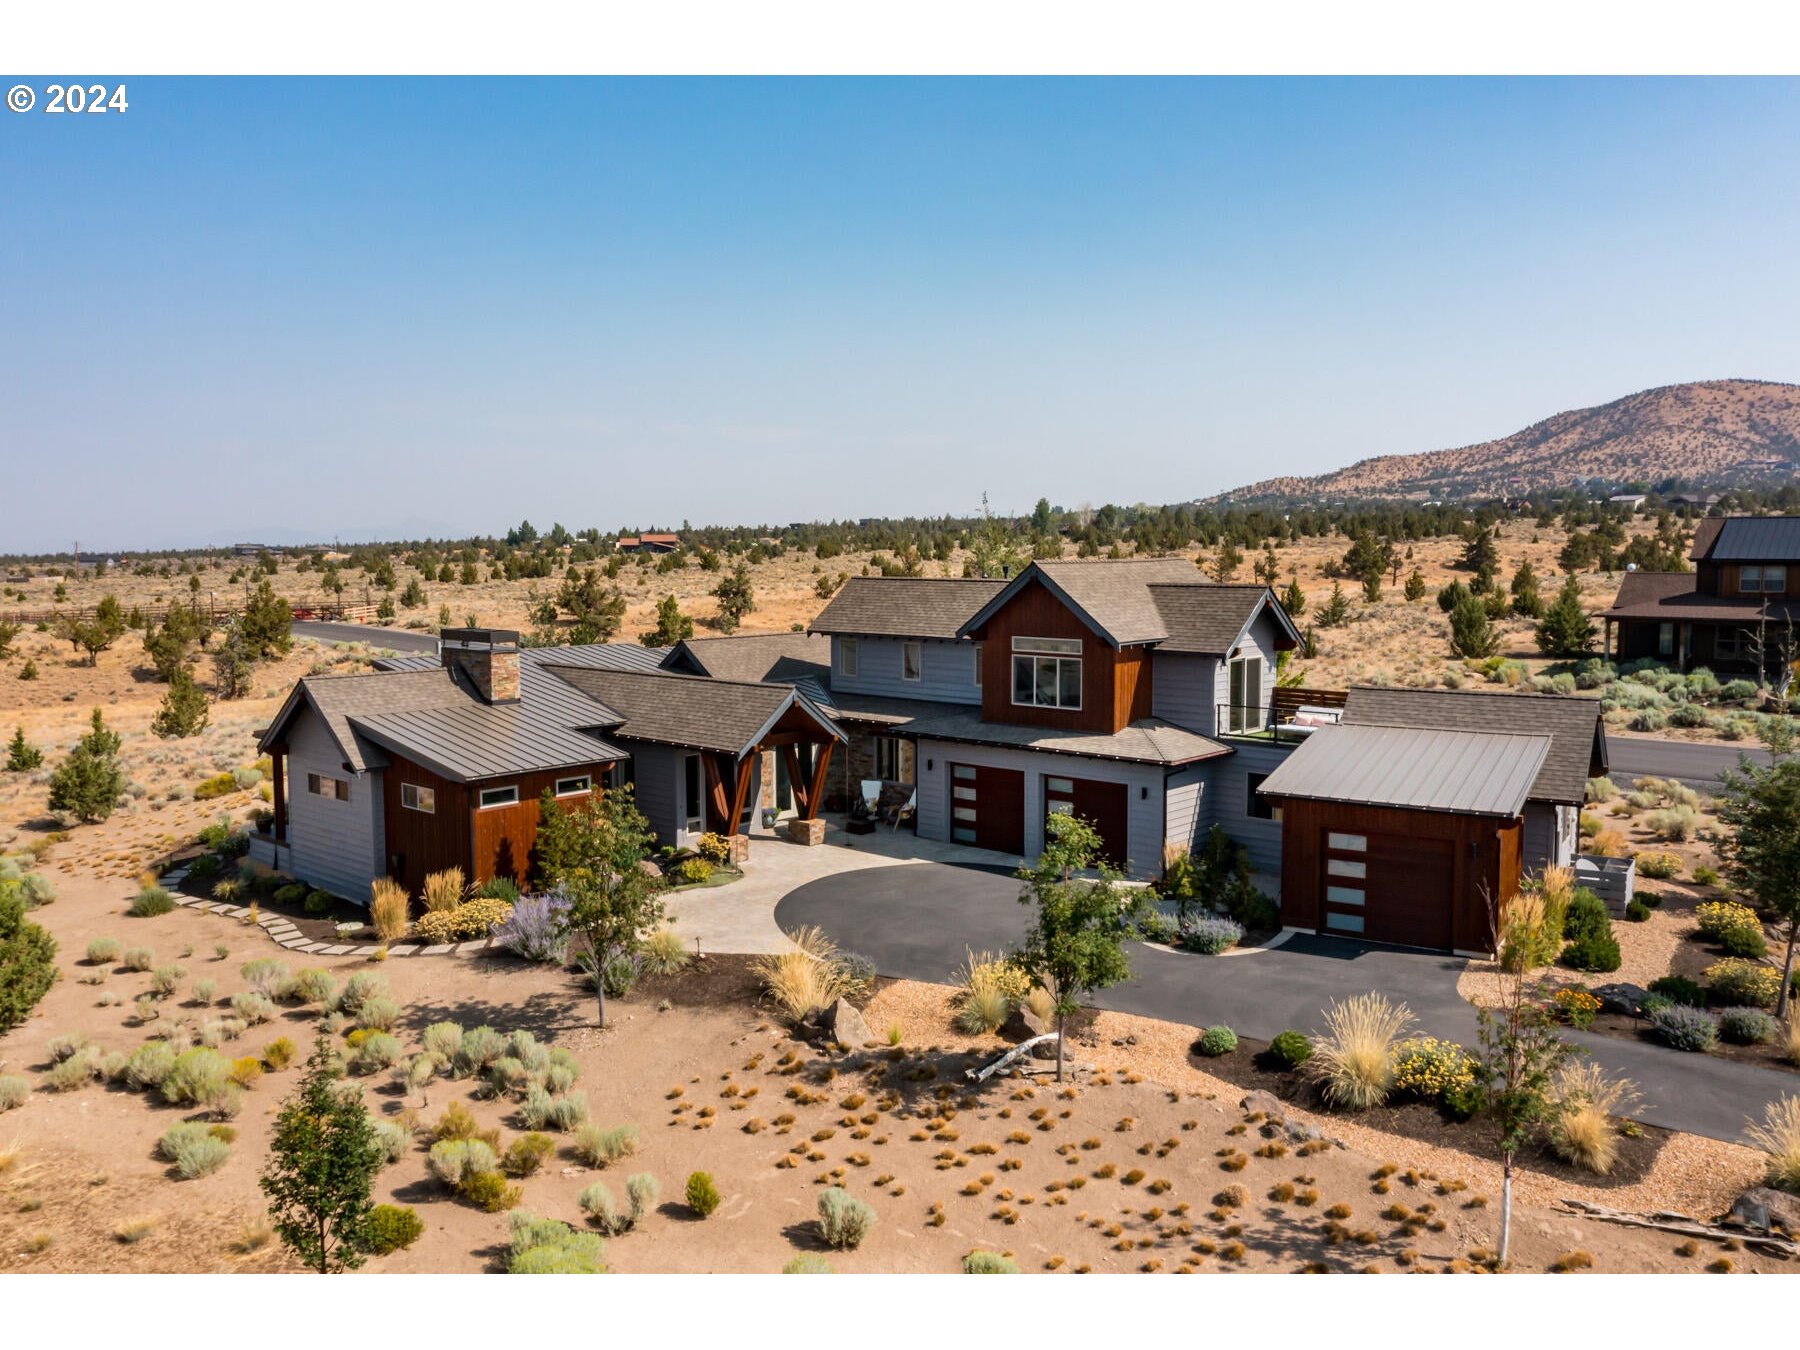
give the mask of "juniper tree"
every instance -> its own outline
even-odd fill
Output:
[[[1498,650],[1500,639],[1492,624],[1487,607],[1478,596],[1469,595],[1457,602],[1450,616],[1450,646],[1453,655],[1468,659],[1481,659],[1492,655]]]
[[[292,612],[288,602],[276,595],[269,580],[265,577],[253,590],[237,625],[245,655],[252,661],[259,661],[287,653],[292,647]],[[390,600],[388,617],[392,618],[392,608]]]
[[[1293,576],[1281,596],[1281,605],[1291,618],[1297,618],[1305,612],[1307,601],[1305,595],[1298,582],[1297,576]]]
[[[729,633],[734,630],[745,616],[756,608],[753,590],[748,569],[740,562],[731,573],[721,578],[711,593],[718,602],[717,619],[719,630]]]
[[[52,811],[70,813],[84,822],[93,823],[110,817],[125,786],[125,777],[117,757],[121,742],[120,737],[105,726],[100,708],[94,708],[89,731],[77,743],[66,760],[52,772],[48,804]]]
[[[43,762],[43,754],[41,750],[26,740],[22,725],[18,725],[8,747],[6,770],[14,772],[26,772],[37,769]]]
[[[1582,604],[1578,578],[1571,573],[1566,579],[1555,600],[1536,627],[1534,635],[1540,651],[1549,657],[1579,657],[1592,647],[1595,631]]]
[[[151,723],[151,731],[160,738],[169,739],[190,737],[199,733],[208,724],[210,704],[205,693],[185,668],[177,668],[173,673],[168,689]]]
[[[270,1144],[270,1157],[258,1184],[269,1200],[269,1215],[282,1242],[309,1268],[325,1275],[359,1267],[374,1248],[372,1188],[385,1156],[358,1089],[340,1084],[336,1048],[320,1029],[303,1075],[277,1116]]]
[[[1409,603],[1418,601],[1424,597],[1427,588],[1424,576],[1420,570],[1415,568],[1408,577],[1404,589],[1404,597]]]
[[[1349,617],[1349,603],[1340,583],[1334,581],[1332,593],[1318,614],[1317,621],[1319,626],[1329,628],[1339,626]]]
[[[640,635],[640,641],[648,647],[671,646],[694,635],[694,621],[682,612],[676,597],[672,593],[667,595],[658,603],[656,628]]]
[[[1762,909],[1776,917],[1783,946],[1782,970],[1775,1015],[1781,1019],[1787,1014],[1797,944],[1800,940],[1800,762],[1781,754],[1769,767],[1759,766],[1741,754],[1738,768],[1721,773],[1722,789],[1718,797],[1718,817],[1732,829],[1723,835],[1718,847],[1728,875],[1740,890],[1753,897]]]

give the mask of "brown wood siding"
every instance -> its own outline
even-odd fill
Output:
[[[396,756],[382,775],[383,781],[386,867],[389,875],[417,898],[427,874],[453,867],[470,872],[469,798],[467,785],[445,780],[422,766]],[[401,785],[412,784],[431,789],[435,796],[435,811],[427,814],[402,807]]]
[[[502,875],[524,885],[532,874],[541,795],[547,790],[553,790],[557,779],[588,775],[596,786],[603,786],[610,765],[604,763],[484,781],[470,786],[468,801],[471,822],[472,856],[471,883],[476,884]],[[520,799],[513,805],[483,809],[478,806],[480,789],[517,785]],[[588,793],[560,799],[566,804],[576,804],[593,794]]]
[[[1447,931],[1447,946],[1466,951],[1492,951],[1494,943],[1487,896],[1496,896],[1502,908],[1517,894],[1521,872],[1523,821],[1405,809],[1281,798],[1283,848],[1281,913],[1284,926],[1325,931],[1326,834],[1333,831],[1369,836],[1369,924],[1362,936],[1369,940],[1435,946]]]
[[[1741,588],[1741,563],[1711,563],[1703,562],[1696,567],[1696,589],[1703,593],[1711,593],[1726,597],[1743,597],[1760,598],[1770,593],[1759,591],[1745,593]],[[1783,592],[1774,594],[1793,596],[1800,592],[1800,565],[1777,562],[1773,564],[1752,564],[1757,565],[1778,565],[1787,567]]]
[[[1134,719],[1150,716],[1152,677],[1147,648],[1116,651],[1040,583],[1026,586],[974,636],[982,642],[983,720],[1007,724],[1051,727],[1112,734]],[[1012,701],[1012,639],[1016,637],[1079,639],[1082,644],[1083,707],[1073,710],[1014,705]],[[1118,675],[1120,666],[1129,666],[1132,672],[1121,680]]]

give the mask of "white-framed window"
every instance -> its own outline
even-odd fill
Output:
[[[426,814],[435,814],[435,792],[433,788],[411,783],[402,783],[401,788],[401,805],[406,809]]]
[[[914,640],[902,641],[901,679],[908,682],[919,682],[922,678],[922,643]]]
[[[480,809],[487,809],[507,806],[515,804],[519,801],[519,788],[515,785],[502,787],[484,788],[479,792],[478,805]]]
[[[1747,564],[1740,567],[1739,578],[1739,590],[1743,593],[1784,593],[1786,586],[1786,566],[1781,564]]]
[[[1231,702],[1227,722],[1227,729],[1234,732],[1247,732],[1261,730],[1265,724],[1263,701],[1263,662],[1260,656],[1238,658],[1229,662],[1229,689]]]
[[[1013,661],[1012,703],[1016,705],[1078,710],[1082,708],[1082,642],[1078,639],[1014,637],[1012,641]]]
[[[316,773],[307,773],[307,791],[312,795],[328,797],[340,801],[348,801],[350,796],[348,781]]]
[[[592,788],[592,779],[588,774],[557,779],[554,791],[557,797],[575,796],[589,793]]]
[[[976,641],[973,645],[974,651],[974,686],[980,688],[983,684],[983,667],[984,643]]]
[[[840,638],[838,642],[838,674],[854,679],[859,674],[859,641],[855,638]]]

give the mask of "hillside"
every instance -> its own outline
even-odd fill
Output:
[[[1432,498],[1508,494],[1565,487],[1578,479],[1654,483],[1673,478],[1710,483],[1768,476],[1782,462],[1800,461],[1800,385],[1750,380],[1716,380],[1668,386],[1640,392],[1597,407],[1559,413],[1504,438],[1459,448],[1373,457],[1321,476],[1272,478],[1220,496],[1217,501],[1355,496]]]

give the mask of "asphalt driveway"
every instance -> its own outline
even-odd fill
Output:
[[[1409,1007],[1418,1032],[1473,1045],[1476,1034],[1475,1011],[1455,993],[1462,958],[1366,945],[1335,938],[1296,936],[1280,947],[1209,958],[1133,943],[1128,947],[1134,978],[1095,997],[1101,1007],[1200,1027],[1222,1023],[1256,1039],[1267,1040],[1283,1030],[1318,1031],[1322,1011],[1333,1001],[1376,990]],[[773,917],[783,930],[816,924],[844,949],[867,956],[885,976],[951,983],[968,950],[1003,953],[1016,944],[1030,916],[1018,900],[1020,884],[1006,869],[913,863],[833,875],[800,886],[779,900]],[[1570,1039],[1610,1072],[1630,1078],[1642,1091],[1643,1103],[1634,1114],[1647,1124],[1739,1141],[1747,1118],[1760,1118],[1766,1103],[1800,1091],[1800,1076],[1701,1055],[1684,1055],[1657,1045],[1573,1032]]]

